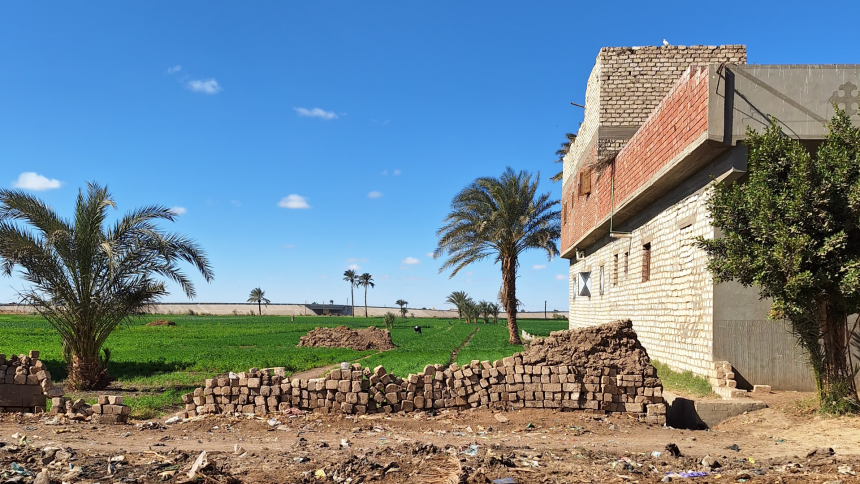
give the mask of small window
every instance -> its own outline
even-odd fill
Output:
[[[564,203],[562,205],[562,224],[566,224],[567,222],[567,205],[568,204]]]
[[[604,265],[600,266],[599,279],[599,293],[601,296],[604,295]]]
[[[617,285],[618,281],[619,259],[619,256],[620,255],[616,254],[614,255],[613,266],[612,285],[615,286]]]
[[[579,195],[588,195],[591,191],[591,170],[585,167],[579,174]]]
[[[578,275],[578,293],[577,291],[578,296],[591,297],[590,290],[590,272],[579,272]]]
[[[623,273],[625,277],[625,279],[628,274],[629,264],[629,252],[625,252],[624,255],[624,260]]]
[[[643,245],[642,275],[642,282],[646,282],[650,280],[651,270],[651,242]]]

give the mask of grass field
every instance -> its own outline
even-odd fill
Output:
[[[457,362],[499,359],[520,351],[523,347],[507,345],[508,331],[503,324],[468,324],[452,319],[399,319],[392,332],[392,339],[397,348],[386,352],[296,347],[300,337],[315,327],[344,325],[352,328],[385,327],[381,318],[365,318],[298,316],[293,323],[288,316],[200,316],[173,315],[169,316],[148,316],[119,327],[104,345],[112,351],[109,373],[125,388],[143,391],[138,397],[128,399],[136,416],[151,416],[161,408],[177,405],[182,393],[202,384],[204,379],[228,371],[245,371],[251,367],[286,367],[289,374],[345,361],[361,363],[365,366],[383,365],[388,371],[400,375],[421,371],[426,364],[448,364],[453,350],[458,348],[475,332],[474,336],[459,352]],[[38,316],[16,315],[0,315],[0,354],[22,354],[32,349],[39,350],[55,381],[62,382],[66,376],[59,337],[54,330]],[[565,320],[519,320],[519,327],[532,334],[541,335],[568,327]],[[177,322],[177,326],[145,326],[154,319],[167,319]],[[422,327],[422,334],[415,333],[412,327],[417,324]]]

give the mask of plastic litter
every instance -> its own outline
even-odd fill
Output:
[[[17,464],[18,463],[13,462],[11,465],[11,469],[16,473],[23,476],[27,477],[31,477],[35,475],[34,473],[26,469]]]
[[[662,454],[661,452],[657,451],[652,451],[650,455],[655,458],[659,458]]]
[[[704,477],[709,475],[709,472],[697,471],[691,471],[689,472],[672,472],[665,474],[668,477],[672,478],[676,477],[687,478]]]
[[[467,449],[460,453],[471,457],[475,457],[477,455],[478,451],[478,445],[476,444],[471,444]]]
[[[517,482],[514,478],[510,477],[504,477],[506,478],[496,479],[492,480],[493,484],[517,484]]]
[[[741,450],[737,444],[732,444],[731,446],[727,447],[728,450],[732,450],[738,452]]]

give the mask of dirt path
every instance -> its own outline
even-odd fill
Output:
[[[277,417],[282,423],[243,417],[209,416],[167,427],[160,421],[130,425],[95,425],[89,422],[48,425],[50,419],[9,414],[0,415],[0,469],[9,469],[13,461],[37,473],[42,466],[43,447],[63,448],[67,453],[49,466],[56,480],[73,464],[87,473],[67,482],[162,482],[162,472],[183,471],[163,480],[172,483],[188,480],[183,473],[204,449],[213,465],[207,470],[207,482],[279,483],[366,482],[441,482],[431,478],[431,470],[453,465],[455,471],[460,468],[467,484],[490,484],[494,478],[514,477],[517,482],[619,482],[658,483],[670,471],[706,470],[699,463],[706,454],[715,458],[723,467],[693,481],[713,483],[736,482],[745,471],[749,482],[789,483],[858,482],[858,477],[839,473],[839,466],[849,465],[851,473],[860,470],[860,418],[831,419],[790,415],[778,407],[733,418],[711,431],[692,431],[650,426],[623,415],[601,416],[587,413],[529,409],[498,414],[489,410],[459,412],[377,415],[362,417],[307,414],[293,418]],[[834,448],[835,455],[807,457],[811,450],[822,447]],[[683,455],[680,459],[668,455],[664,446],[675,442]],[[108,459],[121,454],[124,460],[107,475]],[[22,445],[15,433],[26,434],[29,444]],[[321,469],[327,478],[316,476]],[[671,482],[687,482],[679,477]]]
[[[455,362],[456,358],[461,350],[468,345],[468,344],[474,336],[480,329],[479,327],[476,327],[474,331],[456,348],[452,352],[448,362],[447,362],[446,366],[450,366],[451,364]]]

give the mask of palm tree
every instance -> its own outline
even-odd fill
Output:
[[[495,325],[498,321],[498,317],[500,312],[500,308],[498,304],[492,303],[488,303],[488,307],[489,313],[492,317],[493,318],[493,322]]]
[[[258,304],[258,308],[259,316],[262,317],[261,310],[261,304],[269,305],[270,301],[265,297],[265,291],[263,291],[258,287],[251,291],[247,302],[252,303],[256,302]]]
[[[373,281],[371,274],[367,273],[364,273],[358,277],[358,283],[357,285],[365,287],[365,317],[368,318],[367,303],[367,291],[368,287],[372,288],[375,287],[375,283]]]
[[[551,193],[538,194],[539,175],[533,179],[530,173],[523,171],[516,173],[508,167],[500,178],[486,177],[478,178],[455,196],[452,202],[452,210],[437,233],[439,241],[433,257],[438,258],[447,252],[448,258],[440,268],[440,272],[453,267],[451,277],[470,264],[494,256],[496,262],[501,262],[502,284],[504,297],[503,304],[507,313],[510,344],[520,344],[516,319],[516,273],[520,254],[529,249],[545,250],[550,260],[559,253],[556,243],[560,236],[560,212],[553,208],[560,202],[550,199]]]
[[[457,308],[458,312],[458,319],[462,319],[462,310],[464,303],[470,299],[468,295],[465,291],[454,291],[447,297],[446,302],[453,305]]]
[[[485,322],[487,325],[491,316],[491,309],[490,307],[491,303],[482,300],[476,305],[482,318]]]
[[[350,282],[352,308],[351,306],[352,316],[355,317],[354,310],[354,294],[353,289],[359,285],[358,275],[355,270],[349,269],[344,272],[344,281]]]
[[[470,298],[464,305],[463,312],[466,318],[466,324],[473,322],[477,323],[480,316],[480,309],[478,305]]]
[[[168,294],[165,280],[176,282],[189,299],[195,297],[194,285],[177,263],[187,261],[209,282],[214,276],[206,254],[193,240],[179,234],[162,231],[157,224],[159,219],[173,221],[177,214],[167,207],[154,205],[135,209],[107,227],[108,208],[117,208],[106,187],[89,182],[86,194],[79,189],[73,220],[63,219],[43,201],[19,190],[0,189],[0,264],[3,274],[11,276],[16,266],[30,286],[21,293],[22,302],[30,305],[60,334],[68,367],[68,384],[77,389],[100,388],[108,382],[107,365],[111,353],[104,348],[105,358],[100,357],[104,343],[117,326]]]
[[[400,299],[395,302],[395,304],[399,305],[401,309],[400,309],[402,317],[406,318],[406,313],[407,309],[404,307],[408,305],[408,302],[402,299]]]
[[[561,163],[563,164],[565,156],[568,154],[577,135],[570,133],[566,133],[567,142],[561,144],[561,148],[554,153],[559,157],[554,163]],[[550,178],[551,181],[556,182],[563,180],[563,170]]]

